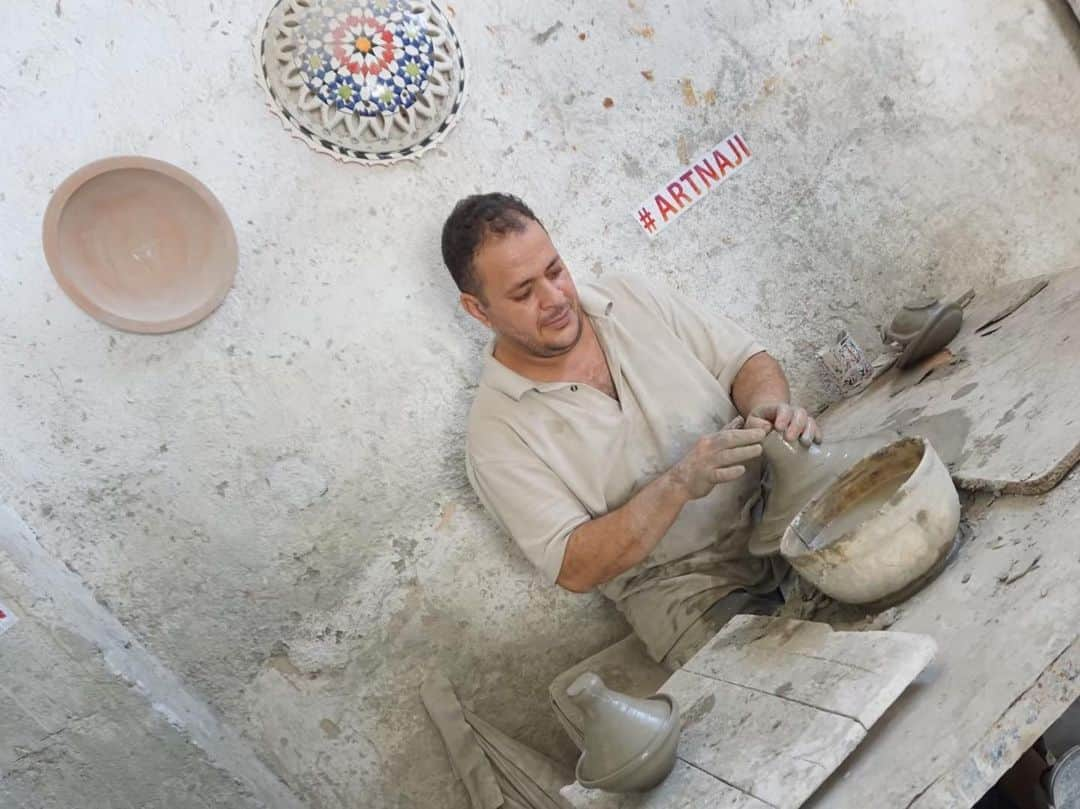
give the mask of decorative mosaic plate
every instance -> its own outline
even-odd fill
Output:
[[[429,0],[278,0],[267,14],[256,45],[260,82],[269,96],[270,106],[290,129],[313,148],[343,160],[371,164],[383,164],[416,157],[439,142],[454,125],[465,98],[465,63],[456,32],[439,6]]]

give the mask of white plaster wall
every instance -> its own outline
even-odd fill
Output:
[[[998,4],[840,0],[687,4],[639,0],[610,4],[510,0],[453,4],[471,62],[471,97],[459,128],[422,162],[382,170],[340,165],[290,138],[263,106],[248,45],[265,4],[254,0],[8,1],[3,12],[8,45],[0,56],[0,123],[6,155],[0,174],[0,496],[20,512],[48,550],[82,576],[102,603],[231,724],[310,807],[465,807],[415,693],[425,669],[442,666],[479,714],[549,753],[569,755],[544,702],[547,681],[564,667],[621,636],[626,628],[604,603],[546,589],[479,510],[462,475],[462,427],[485,335],[460,313],[437,250],[438,228],[459,195],[504,188],[523,195],[544,218],[579,280],[621,269],[661,277],[757,331],[788,365],[804,400],[821,399],[815,351],[845,323],[866,343],[900,301],[929,289],[952,292],[1076,264],[1080,255],[1080,28],[1063,0],[1027,0]],[[234,219],[242,252],[237,285],[216,315],[185,333],[135,337],[100,326],[63,297],[41,259],[38,228],[49,193],[84,162],[115,153],[149,154],[193,171],[216,192]],[[652,243],[638,232],[629,210],[692,155],[736,127],[744,132],[757,161]]]
[[[5,610],[16,618],[13,626],[8,619],[0,648],[0,806],[22,809],[53,809],[135,807],[142,809],[267,809],[299,809],[303,806],[282,782],[216,714],[146,650],[138,640],[95,600],[80,578],[46,553],[27,526],[8,508],[0,504],[0,592]]]

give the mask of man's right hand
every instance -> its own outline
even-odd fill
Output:
[[[704,497],[719,483],[735,480],[745,473],[744,463],[763,454],[761,444],[768,431],[764,429],[744,429],[741,416],[728,424],[719,432],[700,438],[684,458],[645,486],[620,507],[580,525],[570,535],[557,581],[559,585],[573,592],[587,592],[643,562],[662,539],[688,501]]]
[[[764,429],[742,429],[743,417],[737,417],[718,432],[701,437],[686,456],[669,470],[673,481],[692,500],[707,496],[717,484],[736,480],[746,472],[744,463],[763,454],[761,444],[768,432]]]

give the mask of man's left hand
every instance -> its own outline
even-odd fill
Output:
[[[746,421],[746,428],[757,428],[762,427],[776,429],[788,443],[792,443],[798,440],[805,446],[815,443],[821,443],[822,433],[816,422],[804,408],[783,402],[758,405],[754,407]]]

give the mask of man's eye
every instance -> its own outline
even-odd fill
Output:
[[[527,292],[521,295],[515,296],[512,298],[514,301],[521,302],[527,299],[531,293]]]

